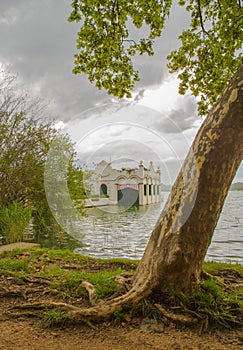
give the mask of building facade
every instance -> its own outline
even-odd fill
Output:
[[[89,177],[86,181],[86,187],[90,195],[102,197],[106,197],[109,205],[145,205],[161,202],[161,179],[160,169],[155,170],[151,161],[149,167],[150,168],[145,168],[141,160],[138,167],[133,169],[123,168],[119,170],[112,168],[111,164],[103,160],[96,165],[95,169],[91,172]]]

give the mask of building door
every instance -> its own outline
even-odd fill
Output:
[[[100,189],[100,196],[108,195],[107,194],[107,185],[105,184],[101,184]]]
[[[119,189],[118,192],[118,205],[131,206],[135,205],[139,205],[139,191],[136,189],[129,187],[124,187],[126,188]]]

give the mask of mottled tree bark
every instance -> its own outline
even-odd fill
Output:
[[[172,289],[179,290],[192,295],[198,289],[203,262],[223,206],[229,188],[242,159],[243,151],[243,94],[242,90],[243,80],[243,66],[241,66],[222,95],[218,100],[200,128],[171,192],[167,202],[153,231],[145,252],[134,277],[134,285],[144,284],[144,279],[150,280],[148,287],[151,291],[166,292]]]

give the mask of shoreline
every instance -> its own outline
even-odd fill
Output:
[[[77,308],[90,307],[88,292],[80,287],[83,280],[94,283],[97,294],[97,300],[104,304],[117,290],[111,281],[123,273],[130,274],[136,269],[138,262],[125,259],[104,259],[90,258],[68,251],[33,247],[28,248],[5,251],[0,254],[0,306],[1,310],[0,321],[0,350],[79,350],[88,348],[92,350],[121,350],[125,349],[134,350],[212,350],[216,349],[225,350],[238,350],[243,344],[242,330],[243,326],[238,310],[236,314],[236,301],[240,302],[242,294],[239,289],[242,284],[243,266],[233,266],[229,264],[211,263],[205,263],[204,270],[207,276],[215,277],[217,289],[213,289],[213,293],[221,288],[217,293],[219,299],[214,301],[213,308],[209,305],[200,303],[200,310],[194,309],[188,315],[199,316],[196,324],[186,326],[165,318],[164,314],[154,313],[154,307],[149,300],[134,309],[115,314],[108,320],[97,323],[93,320],[88,323],[77,317],[68,318],[65,309],[61,310],[60,305],[73,306]],[[202,331],[201,326],[208,315],[213,316],[216,311],[216,323],[219,311],[222,317],[225,309],[232,312],[237,322],[231,324],[231,329],[223,328],[221,323],[210,324]],[[163,304],[170,314],[174,312],[173,303],[167,304],[164,299]],[[234,305],[224,303],[229,297],[235,300]],[[203,294],[210,297],[210,290],[202,289]],[[183,313],[187,308],[182,307],[179,312]],[[202,313],[202,307],[206,307],[206,314]]]

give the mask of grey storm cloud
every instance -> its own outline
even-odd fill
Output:
[[[140,160],[144,161],[147,167],[150,161],[157,163],[161,161],[158,156],[149,145],[144,142],[125,140],[120,141],[119,136],[116,140],[114,137],[114,140],[105,144],[93,152],[87,152],[84,150],[79,151],[78,154],[79,159],[89,164],[93,163],[97,163],[103,159],[109,162],[116,164],[124,164],[121,166],[125,166],[125,163],[130,163],[137,164]]]
[[[162,118],[158,121],[155,122],[153,126],[159,131],[163,133],[180,133],[186,130],[190,129],[194,127],[195,122],[198,122],[197,111],[195,100],[190,96],[186,95],[183,99],[183,103],[180,102],[178,106],[176,106],[169,111],[167,115]]]
[[[37,94],[49,103],[49,111],[58,119],[65,121],[72,119],[74,115],[93,106],[96,101],[107,99],[106,93],[98,90],[92,85],[85,76],[76,76],[72,74],[76,37],[79,26],[74,23],[69,23],[67,20],[71,8],[68,2],[57,2],[53,0],[40,1],[34,0],[16,1],[10,0],[0,5],[0,41],[1,45],[0,62],[9,66],[12,73],[17,74],[19,79],[32,94]]]
[[[114,140],[113,142],[106,144],[94,152],[90,153],[83,150],[78,152],[78,156],[80,165],[84,166],[87,164],[89,167],[100,162],[102,159],[110,163],[111,163],[112,167],[119,169],[123,167],[133,168],[138,167],[140,159],[147,168],[152,160],[155,170],[159,166],[161,170],[161,178],[163,183],[169,184],[173,183],[178,173],[182,163],[182,159],[174,155],[167,158],[162,155],[158,156],[158,155],[153,149],[152,145],[135,141],[125,140],[122,142],[119,140]]]
[[[47,101],[51,115],[65,122],[84,115],[79,113],[94,107],[97,103],[112,102],[112,98],[103,91],[97,90],[84,75],[73,76],[72,72],[74,56],[76,52],[76,39],[80,24],[67,22],[71,9],[70,2],[50,0],[9,0],[0,2],[0,42],[1,46],[0,57],[0,62],[10,66],[11,72],[16,73],[23,84],[33,93]],[[174,47],[178,46],[177,37],[187,18],[186,14],[177,8],[172,10],[173,21],[169,20],[162,37],[155,41],[155,53],[153,57],[139,56],[134,57],[134,67],[140,71],[141,80],[137,85],[137,100],[141,97],[144,88],[160,84],[163,79],[168,73],[166,66],[166,56]],[[132,31],[131,36],[135,38],[139,31]],[[146,30],[142,30],[139,35],[143,36]]]
[[[188,12],[186,12],[184,8],[178,5],[175,1],[172,7],[170,15],[166,22],[165,26],[160,37],[154,40],[154,55],[152,56],[142,55],[144,56],[137,55],[134,60],[134,66],[139,72],[141,80],[137,83],[138,88],[148,88],[153,86],[160,85],[163,81],[168,75],[167,62],[167,57],[169,53],[179,47],[180,43],[178,38],[184,28],[186,28],[190,20]],[[142,36],[146,36],[148,34],[146,28],[138,30],[133,29],[135,34],[135,42]]]

